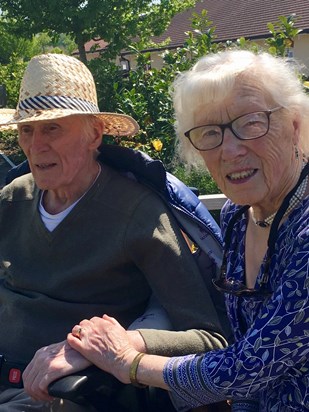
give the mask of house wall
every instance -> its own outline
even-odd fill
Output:
[[[294,48],[293,52],[295,60],[305,66],[303,72],[309,77],[309,34],[304,33],[297,36],[294,42]],[[151,58],[152,60],[151,67],[159,69],[163,67],[163,61],[160,55],[162,53],[161,51],[151,52]],[[136,67],[136,60],[134,55],[126,54],[125,58],[129,60],[131,69],[133,71]],[[101,52],[97,51],[92,53],[87,53],[88,60],[99,57],[100,53]],[[263,39],[258,40],[254,42],[263,47],[264,43]],[[120,60],[118,57],[116,60],[116,64],[120,65]]]
[[[304,70],[305,74],[309,76],[309,34],[305,33],[305,34],[298,35],[295,39],[294,44],[294,48],[293,52],[295,60],[304,66]],[[153,59],[152,67],[161,68],[163,64],[162,58],[158,55],[161,54],[157,52],[152,54],[152,61]],[[266,44],[264,39],[260,39],[255,41],[258,45],[262,47]]]
[[[301,34],[303,35],[298,35],[297,38],[294,43],[294,55],[295,59],[301,63],[306,67],[305,72],[306,75],[309,76],[309,34]]]

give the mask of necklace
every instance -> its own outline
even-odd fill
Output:
[[[300,184],[295,193],[292,197],[289,203],[289,206],[283,216],[284,217],[290,213],[290,211],[294,209],[301,201],[305,193],[308,181],[308,175],[307,175],[301,184]],[[258,226],[264,228],[269,227],[272,223],[276,215],[277,211],[267,217],[263,220],[256,220],[252,214],[252,216],[254,223]]]

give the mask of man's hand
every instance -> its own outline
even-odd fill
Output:
[[[84,369],[90,366],[92,364],[78,352],[73,349],[66,341],[57,343],[42,348],[37,351],[34,357],[25,370],[23,374],[24,389],[34,400],[41,400],[50,401],[54,399],[48,394],[48,385],[53,381],[65,376]]]

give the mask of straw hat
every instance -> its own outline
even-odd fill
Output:
[[[0,120],[1,124],[2,122],[6,123],[10,121],[14,115],[15,114],[15,110],[14,109],[10,109],[4,108],[5,109],[0,109]],[[17,129],[17,125],[16,124],[12,125],[14,124],[7,126],[1,126],[0,124],[0,131],[10,130],[15,129]]]
[[[60,54],[47,54],[45,55],[39,55],[31,59],[26,69],[22,82],[20,90],[19,100],[16,111],[9,109],[4,109],[0,110],[0,128],[16,128],[17,124],[28,122],[55,119],[73,115],[87,115],[91,114],[100,118],[104,123],[104,130],[103,134],[118,136],[127,136],[136,134],[139,130],[139,126],[133,118],[129,116],[121,114],[105,112],[100,112],[97,103],[96,88],[92,74],[84,64],[74,57]]]
[[[5,109],[0,109],[0,116],[1,122],[7,122],[12,119],[12,115],[13,117],[15,113],[15,111],[14,109],[10,109],[4,108]]]

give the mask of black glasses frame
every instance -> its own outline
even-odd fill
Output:
[[[224,137],[224,133],[226,128],[230,129],[233,134],[240,140],[253,140],[258,139],[264,136],[268,133],[270,125],[270,115],[283,107],[279,106],[272,109],[251,112],[241,115],[229,122],[224,124],[210,124],[198,126],[192,128],[184,133],[185,137],[187,137],[192,145],[199,151],[208,151],[216,148],[223,144]],[[259,113],[263,113],[267,115],[268,122],[267,129],[262,135],[256,137],[252,137],[246,138],[240,136],[233,128],[233,123],[239,119],[245,116],[252,114],[257,114]],[[215,146],[209,149],[201,149],[196,146],[190,136],[191,131],[208,126],[215,126],[220,128],[222,133],[221,137],[221,141]]]
[[[267,286],[269,276],[270,254],[266,261],[263,275],[259,285],[259,289],[249,288],[243,283],[239,281],[236,281],[232,278],[226,278],[227,270],[227,251],[230,247],[232,232],[234,226],[237,220],[248,210],[250,206],[246,205],[239,209],[230,221],[226,231],[225,242],[226,246],[223,255],[223,259],[221,267],[220,272],[219,278],[215,280],[213,278],[213,283],[217,290],[221,292],[231,294],[236,296],[251,297],[253,296],[258,297],[266,297],[271,295],[272,291],[269,290]]]

